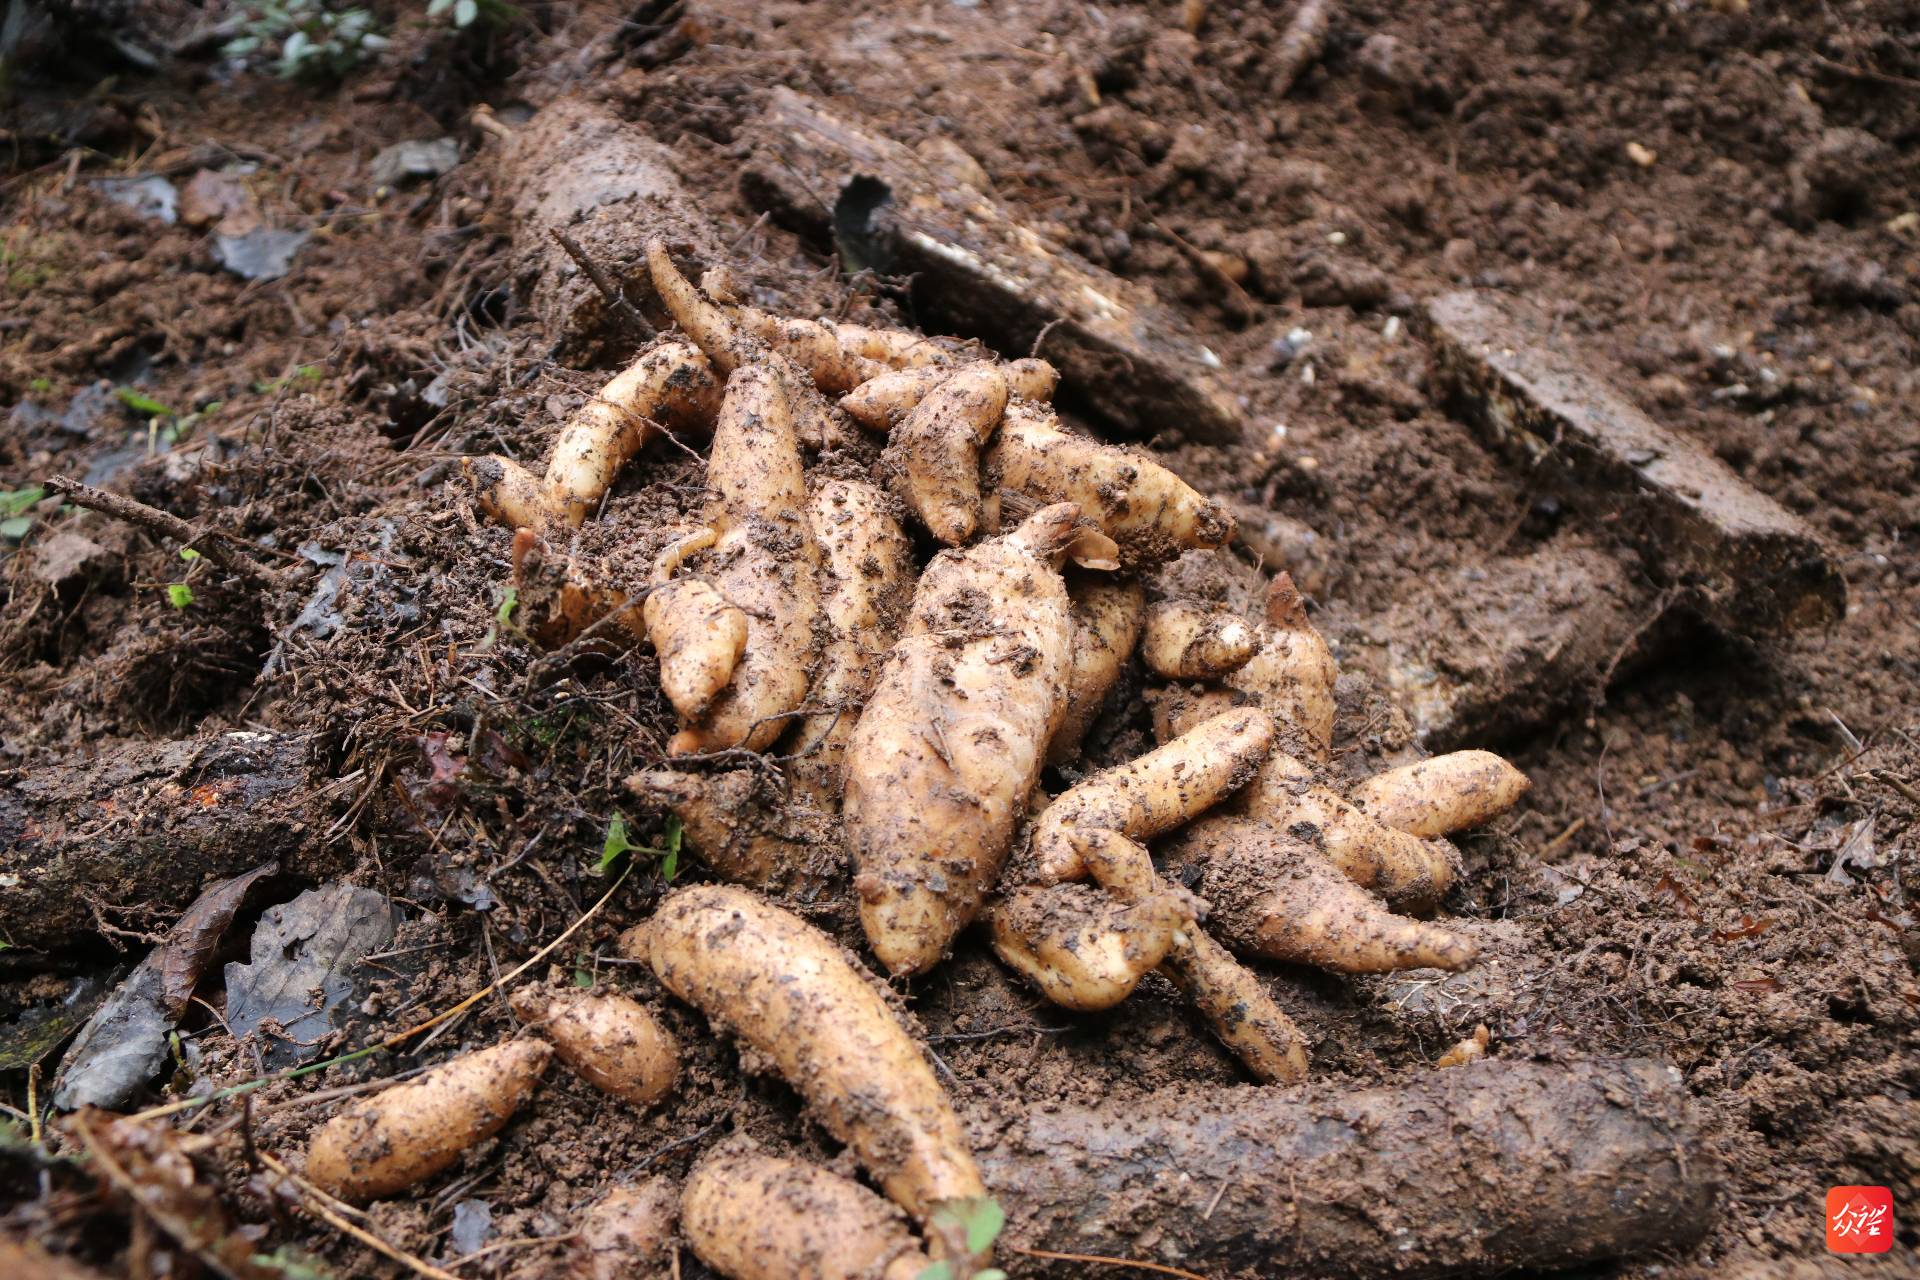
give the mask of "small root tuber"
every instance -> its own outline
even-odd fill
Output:
[[[509,1003],[516,1016],[534,1025],[552,1043],[562,1060],[593,1085],[638,1107],[646,1108],[666,1096],[679,1074],[679,1043],[651,1012],[632,998],[612,991],[572,989],[557,992],[524,987]]]
[[[684,558],[713,546],[719,535],[712,528],[702,528],[676,541],[655,560],[654,584],[642,605],[642,622],[656,651],[661,689],[683,720],[695,720],[704,715],[731,678],[748,643],[749,627],[746,613],[726,600],[712,584],[700,578],[672,578]]]
[[[708,486],[714,495],[705,518],[715,540],[705,555],[706,577],[719,597],[747,617],[747,639],[727,686],[670,742],[670,752],[681,754],[742,746],[758,752],[770,745],[788,727],[784,717],[805,701],[816,646],[815,623],[819,613],[817,570],[819,556],[808,515],[804,473],[786,389],[767,364],[740,366],[729,379],[708,463]],[[690,641],[680,620],[653,611],[661,631],[649,631],[663,654]]]
[[[1003,961],[1034,983],[1051,1002],[1085,1012],[1109,1008],[1125,999],[1145,975],[1160,965],[1182,931],[1193,928],[1199,902],[1179,888],[1161,889],[1137,901],[1124,903],[1085,885],[1064,884],[1044,887],[1022,886],[993,905],[990,914],[992,946]]]
[[[1073,833],[1097,830],[1116,832],[1140,841],[1173,829],[1212,807],[1247,781],[1273,744],[1272,722],[1256,708],[1229,710],[1199,724],[1172,741],[1128,763],[1094,774],[1056,798],[1035,822],[1031,845],[1033,873],[1042,883],[1081,879],[1086,873]]]
[[[829,814],[778,803],[778,798],[764,796],[754,771],[744,769],[718,773],[692,773],[658,769],[638,772],[625,780],[627,789],[645,802],[672,812],[682,822],[687,842],[720,879],[756,888],[787,887],[806,897],[810,889],[829,878],[839,860]]]
[[[909,1031],[873,983],[825,933],[793,914],[743,889],[703,884],[667,896],[651,919],[622,936],[621,947],[631,956],[647,960],[663,986],[767,1057],[814,1109],[826,1131],[849,1145],[894,1202],[922,1221],[943,1201],[985,1195],[978,1171],[950,1103]]]
[[[421,1077],[352,1104],[321,1126],[311,1140],[305,1167],[306,1178],[338,1199],[359,1203],[395,1194],[453,1165],[467,1149],[497,1133],[533,1091],[553,1052],[540,1041],[521,1039],[450,1060]]]
[[[679,1213],[679,1195],[668,1180],[655,1177],[629,1187],[616,1187],[584,1215],[575,1242],[570,1271],[575,1280],[627,1280],[652,1275],[667,1262]]]
[[[1529,778],[1505,759],[1485,750],[1464,750],[1437,756],[1376,774],[1350,789],[1349,797],[1372,817],[1387,826],[1420,837],[1438,837],[1485,824],[1515,806],[1531,787]]]
[[[1048,764],[1072,763],[1079,758],[1082,741],[1103,708],[1107,695],[1120,677],[1138,641],[1143,622],[1144,594],[1137,580],[1101,572],[1071,572],[1067,578],[1073,629],[1071,665],[1067,678],[1066,707],[1048,748]]]
[[[938,540],[952,547],[967,542],[980,526],[981,510],[979,451],[999,424],[1008,405],[1009,380],[1000,366],[984,362],[965,366],[924,397],[891,433],[882,463],[894,472],[900,497],[925,528]]]
[[[890,370],[854,388],[840,399],[840,407],[859,424],[877,432],[890,432],[930,394],[960,370],[935,366]],[[998,366],[1007,380],[1011,398],[1042,402],[1050,400],[1057,386],[1058,372],[1043,359],[1018,359]]]
[[[1166,679],[1193,680],[1219,678],[1247,664],[1256,651],[1257,639],[1252,629],[1241,619],[1226,611],[1209,609],[1186,601],[1160,601],[1147,609],[1140,655],[1151,672]]]
[[[730,1280],[914,1280],[930,1262],[893,1207],[854,1181],[818,1167],[749,1150],[725,1147],[703,1158],[689,1174],[682,1194],[681,1225],[690,1247],[703,1263]]]

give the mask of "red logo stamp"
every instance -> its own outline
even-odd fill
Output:
[[[1895,1224],[1893,1200],[1890,1188],[1882,1186],[1834,1186],[1826,1194],[1826,1241],[1829,1251],[1837,1253],[1881,1253],[1892,1247]]]

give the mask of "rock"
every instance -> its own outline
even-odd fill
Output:
[[[1454,238],[1447,241],[1441,252],[1440,259],[1443,271],[1457,281],[1464,281],[1472,274],[1477,257],[1477,247],[1470,239]]]
[[[460,144],[454,137],[442,137],[437,139],[404,141],[382,149],[371,162],[370,175],[377,187],[404,187],[448,173],[460,163]]]
[[[1667,407],[1674,407],[1685,403],[1690,396],[1690,388],[1686,381],[1671,373],[1656,373],[1647,379],[1647,389],[1657,404]]]
[[[156,219],[170,226],[177,221],[178,193],[172,182],[158,174],[139,177],[102,179],[96,184],[108,199],[145,217]]]
[[[1578,355],[1567,335],[1532,308],[1489,290],[1449,293],[1428,303],[1426,323],[1434,354],[1434,385],[1489,439],[1598,527],[1629,544],[1658,583],[1715,625],[1735,634],[1779,634],[1830,623],[1844,616],[1847,589],[1830,553],[1806,523],[1748,484],[1696,441],[1669,431],[1634,406]]]
[[[1341,257],[1316,255],[1307,258],[1294,267],[1291,280],[1305,304],[1311,306],[1347,306],[1357,310],[1376,308],[1386,302],[1392,291],[1390,281],[1380,269],[1370,264]]]
[[[109,556],[107,549],[76,531],[62,529],[37,541],[31,549],[29,570],[34,580],[57,591],[68,584],[86,579],[103,567]]]
[[[293,258],[310,237],[308,232],[260,226],[240,235],[217,233],[213,240],[214,256],[222,267],[248,280],[268,280],[281,278],[290,271]]]

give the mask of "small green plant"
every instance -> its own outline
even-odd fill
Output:
[[[501,629],[514,629],[512,615],[517,606],[517,589],[510,585],[503,589],[500,603],[496,612],[496,622]]]
[[[661,859],[661,871],[664,879],[670,883],[677,874],[679,856],[683,838],[683,828],[678,818],[669,816],[666,823],[663,844],[659,846],[636,846],[629,841],[627,825],[622,815],[616,815],[609,824],[598,869],[600,874],[606,875],[622,856],[631,853],[652,855]]]
[[[45,497],[44,487],[34,486],[12,491],[0,491],[0,537],[13,541],[18,541],[25,537],[33,522],[33,517],[28,512]]]
[[[168,585],[166,589],[167,597],[170,604],[175,610],[183,610],[193,604],[195,598],[190,586],[183,582]]]
[[[993,1198],[984,1196],[946,1202],[935,1210],[929,1222],[929,1233],[943,1243],[946,1256],[921,1270],[915,1280],[1006,1280],[1005,1272],[999,1268],[979,1266],[988,1256],[1004,1225],[1004,1212]]]
[[[254,382],[251,387],[256,394],[273,394],[285,386],[313,385],[323,381],[325,375],[320,367],[313,365],[302,365],[291,374],[283,378]]]
[[[250,8],[241,28],[242,34],[222,47],[225,56],[243,60],[271,51],[277,52],[274,67],[282,77],[337,78],[388,46],[388,38],[378,33],[373,12],[364,8],[330,9],[320,0],[263,0]]]
[[[455,30],[465,30],[477,23],[499,26],[517,14],[517,9],[505,0],[430,0],[427,10],[428,18],[437,18],[446,14]]]
[[[167,405],[154,399],[131,387],[122,386],[115,389],[115,396],[121,403],[141,416],[149,418],[161,417],[170,418],[175,416],[174,411]]]
[[[53,383],[45,377],[35,377],[29,381],[29,392],[38,395],[45,395],[53,392]]]

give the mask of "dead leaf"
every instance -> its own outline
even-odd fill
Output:
[[[136,1203],[166,1235],[225,1280],[280,1280],[279,1271],[256,1260],[257,1246],[231,1224],[222,1200],[212,1188],[201,1183],[196,1168],[182,1146],[182,1136],[163,1124],[118,1117],[90,1108],[79,1111],[66,1122],[67,1129],[87,1151],[103,1181]]]
[[[369,889],[334,882],[309,891],[264,914],[251,940],[251,963],[227,965],[227,1021],[236,1036],[255,1035],[271,1020],[284,1034],[258,1037],[266,1068],[275,1070],[310,1060],[318,1054],[320,1043],[335,1026],[334,1013],[354,992],[354,969],[364,956],[391,943],[400,913],[384,895]]]
[[[169,1035],[250,887],[277,867],[270,863],[214,885],[194,901],[163,943],[154,949],[94,1012],[64,1058],[52,1100],[63,1111],[91,1105],[112,1109],[126,1105],[166,1065]]]

